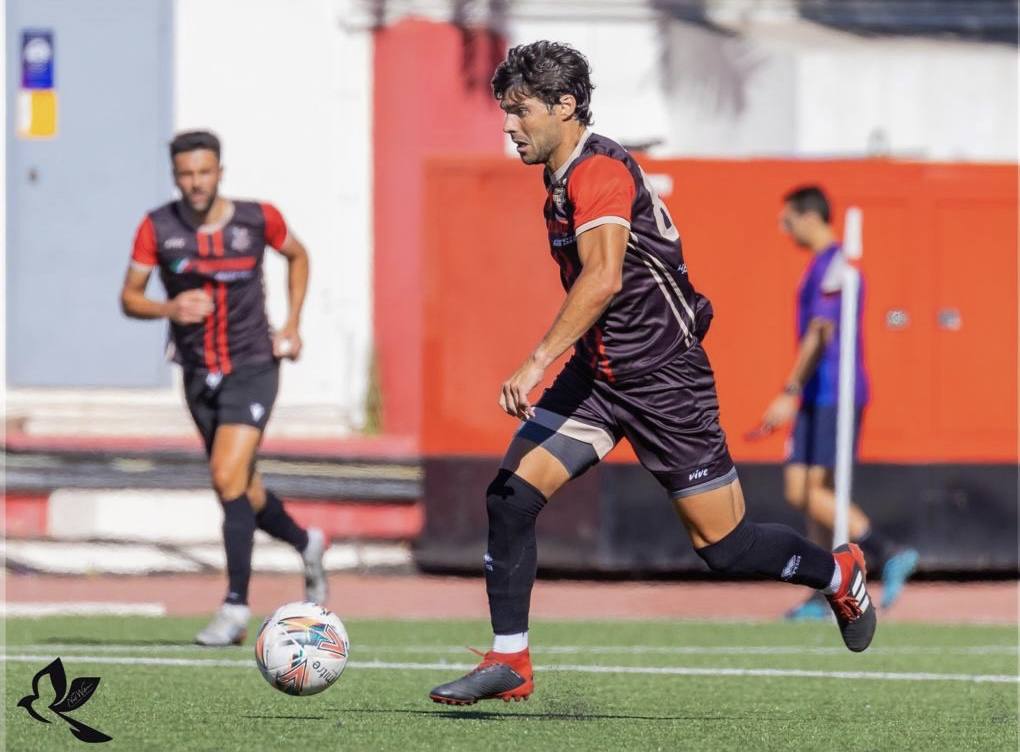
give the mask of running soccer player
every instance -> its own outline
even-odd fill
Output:
[[[213,646],[240,644],[245,638],[250,613],[247,603],[255,527],[293,546],[303,557],[306,600],[325,603],[327,586],[322,560],[327,540],[320,529],[301,529],[289,515],[278,497],[265,487],[255,467],[256,454],[277,394],[280,358],[298,359],[302,345],[298,327],[308,281],[308,255],[302,244],[290,233],[279,211],[270,204],[228,199],[217,192],[223,172],[218,137],[204,130],[178,134],[169,146],[174,179],[182,198],[150,211],[139,226],[121,295],[121,305],[126,316],[143,319],[168,318],[174,360],[183,367],[185,400],[205,445],[213,487],[225,512],[222,529],[227,560],[228,594],[214,618],[195,638],[199,644]],[[265,310],[262,263],[267,244],[283,255],[288,263],[289,312],[285,326],[273,334]],[[157,267],[167,295],[167,301],[150,300],[145,293],[150,274]]]
[[[567,45],[543,41],[512,48],[493,76],[493,92],[505,113],[504,126],[524,164],[543,164],[547,197],[544,214],[553,255],[567,296],[546,335],[500,388],[499,404],[506,413],[523,421],[487,491],[488,543],[484,567],[494,641],[477,668],[464,676],[430,691],[434,702],[468,705],[483,699],[528,698],[534,687],[528,644],[528,615],[537,565],[535,519],[555,491],[602,459],[622,437],[627,437],[641,462],[669,493],[699,556],[715,571],[731,575],[757,575],[823,590],[835,614],[844,642],[854,652],[868,648],[876,627],[876,611],[866,591],[864,557],[854,543],[829,552],[782,525],[753,523],[744,516],[744,498],[720,425],[713,373],[701,344],[712,316],[710,303],[691,286],[676,225],[635,160],[618,144],[589,130],[591,83],[587,59]],[[575,354],[535,405],[528,398],[551,364],[572,345]]]
[[[814,541],[830,540],[835,517],[834,471],[836,455],[836,422],[839,373],[839,333],[843,255],[830,221],[830,202],[824,191],[816,186],[802,186],[786,194],[780,219],[783,230],[802,248],[813,252],[797,294],[797,356],[782,392],[771,401],[760,423],[765,434],[793,421],[793,429],[784,473],[785,495],[788,503],[806,513]],[[849,509],[849,535],[861,548],[872,571],[882,571],[882,608],[889,608],[902,592],[905,582],[917,567],[918,551],[893,544],[874,527],[866,514],[854,503]],[[869,400],[869,380],[864,364],[862,341],[863,283],[859,291],[855,383],[854,453],[864,410]],[[816,593],[786,614],[792,620],[825,619],[830,615],[825,600]]]

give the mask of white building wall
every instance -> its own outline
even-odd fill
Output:
[[[0,363],[0,405],[4,406],[5,414],[8,397],[6,361],[6,347],[7,333],[6,308],[7,270],[6,266],[7,252],[7,218],[6,214],[7,202],[7,141],[6,136],[0,148],[0,171],[6,177],[0,189],[0,243],[3,247],[3,251],[0,255],[0,288],[3,298],[0,307]],[[0,53],[6,61],[7,47],[6,11],[0,15]],[[0,106],[0,116],[7,123],[7,100],[5,96]]]
[[[299,362],[285,364],[276,417],[269,430],[318,418],[356,427],[363,424],[371,339],[371,32],[344,24],[352,0],[177,0],[175,11],[175,127],[181,129],[209,127],[222,137],[226,172],[222,190],[228,196],[257,198],[275,203],[311,255],[311,280],[302,323],[304,350]],[[270,251],[265,267],[271,322],[281,325],[286,315],[286,261]]]
[[[660,142],[650,153],[665,157],[859,157],[875,154],[932,160],[967,161],[1015,161],[1017,157],[1017,51],[1005,45],[923,39],[862,37],[799,20],[794,14],[754,13],[713,18],[730,33],[662,17],[636,3],[623,17],[581,19],[556,12],[556,6],[546,6],[545,12],[510,14],[507,25],[510,46],[545,38],[571,43],[589,57],[596,87],[593,104],[597,131],[629,143]],[[534,9],[526,2],[517,4],[521,10]]]
[[[853,38],[852,43],[833,51],[815,45],[797,52],[799,154],[863,153],[872,139],[886,143],[890,154],[937,161],[1015,161],[1017,157],[1017,51],[1006,46],[930,40],[868,40]]]

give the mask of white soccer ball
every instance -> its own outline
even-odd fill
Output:
[[[263,622],[258,632],[255,645],[256,662],[263,676],[270,685],[287,694],[305,696],[322,692],[338,680],[346,666],[349,650],[349,639],[342,621],[328,609],[310,602],[295,602],[282,606]]]

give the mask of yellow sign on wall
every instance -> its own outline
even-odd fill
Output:
[[[57,132],[57,115],[58,111],[57,94],[54,89],[40,89],[38,90],[23,90],[19,92],[17,112],[18,124],[17,131],[20,138],[50,138],[55,136]]]

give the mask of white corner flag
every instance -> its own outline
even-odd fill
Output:
[[[841,278],[839,285],[841,292],[839,358],[835,484],[836,509],[833,530],[833,547],[849,542],[849,509],[852,491],[856,356],[858,306],[860,274],[852,262],[862,257],[862,211],[857,207],[851,207],[846,210],[842,252],[846,262],[840,265]]]

